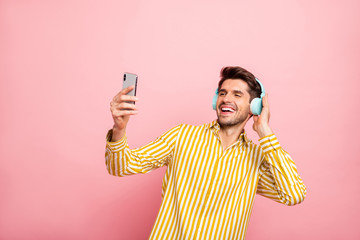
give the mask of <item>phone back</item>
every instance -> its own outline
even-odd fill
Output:
[[[126,95],[136,96],[137,82],[138,76],[136,74],[128,73],[125,72],[124,74],[123,81],[123,89],[128,87],[132,85],[133,85],[136,87],[131,91]]]

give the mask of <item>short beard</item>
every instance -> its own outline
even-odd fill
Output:
[[[220,126],[220,127],[225,128],[227,128],[242,124],[243,123],[247,120],[247,116],[241,116],[237,118],[230,121],[226,121],[224,122],[220,120],[219,115],[218,118],[218,122]]]

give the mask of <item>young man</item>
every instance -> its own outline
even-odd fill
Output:
[[[175,127],[165,133],[156,140],[143,147],[131,150],[127,144],[125,129],[130,116],[137,113],[136,105],[125,103],[138,98],[125,95],[134,88],[132,87],[125,89],[115,96],[111,104],[111,110],[114,121],[114,128],[108,132],[106,150],[106,165],[110,174],[121,177],[138,173],[145,173],[163,166],[168,166],[163,182],[162,194],[163,200],[149,239],[244,239],[254,199],[256,193],[287,205],[294,205],[303,201],[306,193],[306,188],[297,172],[295,165],[288,153],[283,150],[269,125],[270,114],[267,94],[262,99],[262,110],[260,115],[253,115],[250,110],[250,103],[253,98],[260,96],[262,90],[260,85],[253,74],[240,67],[226,67],[221,70],[221,79],[219,83],[216,104],[217,121],[199,126],[194,126],[183,124]],[[258,133],[260,145],[256,145],[247,138],[244,129],[247,122],[253,116],[253,129]]]

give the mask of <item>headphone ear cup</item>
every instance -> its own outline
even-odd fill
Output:
[[[212,107],[215,111],[216,109],[216,105],[219,91],[218,93],[218,89],[216,89],[215,94],[213,97],[212,102]]]
[[[250,106],[250,110],[253,115],[260,115],[262,110],[262,99],[260,98],[254,98],[251,102]]]
[[[212,106],[213,110],[216,110],[216,106],[218,95],[217,94],[213,96],[212,102]]]

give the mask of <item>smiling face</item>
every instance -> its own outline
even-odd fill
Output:
[[[250,110],[250,95],[248,91],[248,84],[244,81],[240,79],[228,79],[223,82],[219,91],[216,107],[217,117],[218,115],[218,121],[221,127],[226,127],[239,126],[243,123],[246,122],[251,115]]]

